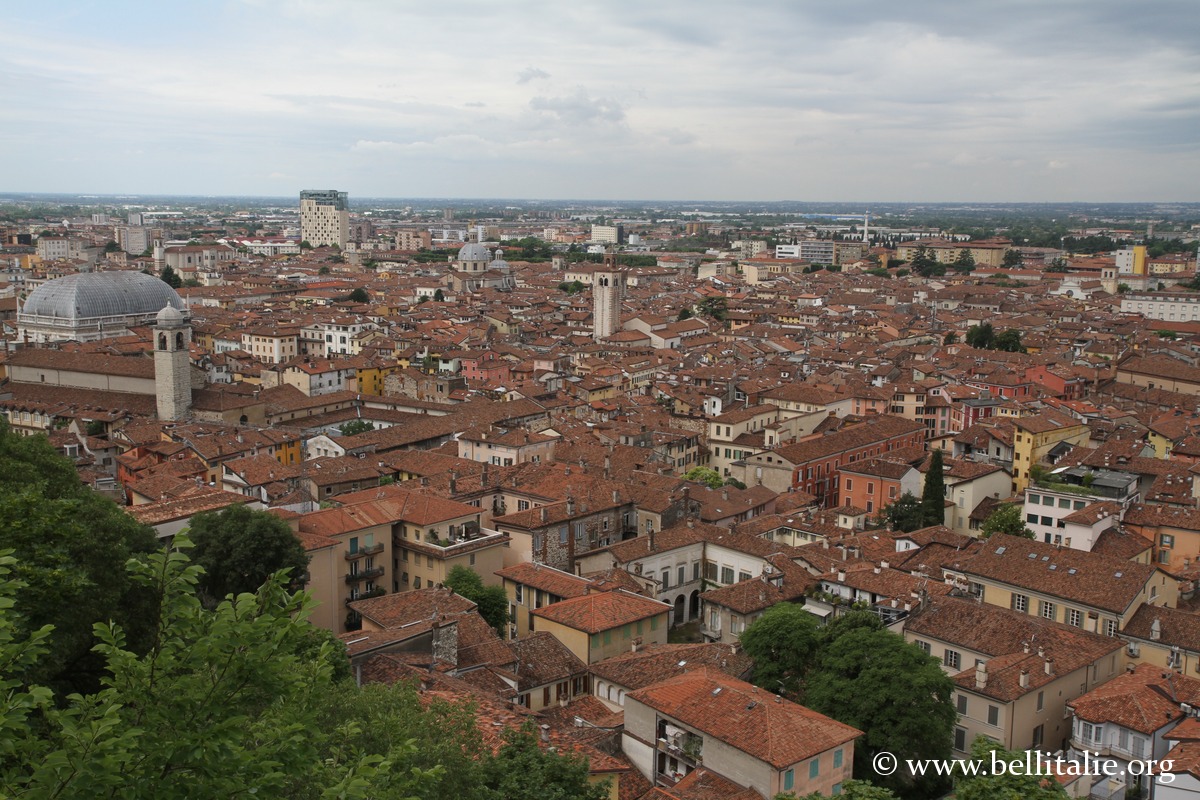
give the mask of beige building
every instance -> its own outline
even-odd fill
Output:
[[[307,242],[314,247],[334,246],[344,249],[349,238],[349,216],[348,193],[335,190],[305,190],[300,192],[300,225],[302,242]]]
[[[665,643],[670,605],[621,589],[592,593],[545,606],[532,612],[534,628],[539,631],[549,631],[583,661],[591,664],[640,644]]]
[[[956,683],[954,699],[959,716],[953,744],[955,750],[966,754],[977,736],[986,736],[1014,750],[1034,749],[1049,752],[1065,749],[1071,737],[1071,723],[1065,716],[1066,703],[1123,672],[1122,641],[1037,617],[960,598],[934,597],[910,615],[904,627],[904,638],[935,658]]]
[[[525,638],[534,628],[533,611],[571,598],[581,597],[589,593],[591,585],[589,580],[551,567],[533,562],[525,562],[497,570],[495,574],[500,577],[509,601],[510,612],[509,639]]]
[[[781,793],[839,795],[843,782],[851,778],[855,740],[862,732],[712,668],[706,667],[672,677],[625,695],[622,750],[638,770],[655,785],[674,786],[700,766],[769,798]]]

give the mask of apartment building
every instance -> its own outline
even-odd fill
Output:
[[[349,239],[349,214],[348,193],[335,190],[305,190],[300,192],[300,220],[301,240],[315,247],[334,246],[344,249]]]

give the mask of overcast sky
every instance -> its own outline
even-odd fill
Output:
[[[0,191],[292,195],[304,188],[338,188],[358,197],[973,201],[1200,201],[1200,7],[1195,0],[1043,0],[688,2],[670,0],[394,2],[390,0],[222,0],[152,3],[72,1],[8,3],[0,30]]]

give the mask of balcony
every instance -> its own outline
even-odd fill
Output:
[[[350,584],[360,582],[366,580],[371,580],[383,576],[385,569],[381,566],[349,573],[345,577],[345,583]]]
[[[375,590],[353,593],[343,602],[348,605],[354,602],[381,596],[387,593],[382,587],[376,587]]]
[[[345,561],[355,561],[366,556],[376,555],[382,553],[384,549],[384,543],[381,542],[370,547],[362,548],[355,551],[347,550],[344,555]]]

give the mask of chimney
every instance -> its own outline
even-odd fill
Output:
[[[609,478],[611,471],[611,457],[606,454],[604,458],[604,474],[605,478]]]
[[[885,560],[880,562],[880,567],[885,570],[889,569],[890,565],[888,561]]]
[[[1019,684],[1021,688],[1028,688],[1029,684],[1029,674],[1028,670],[1022,669],[1019,675]]]
[[[449,484],[449,491],[452,496],[457,493],[457,472],[452,470],[450,473]]]
[[[1045,673],[1048,675],[1054,675],[1054,659],[1046,659],[1045,664]]]
[[[722,499],[726,501],[730,500],[729,499],[729,493],[728,489],[723,489],[722,492]]]
[[[540,734],[542,742],[549,742],[550,740],[549,735],[550,725],[546,724],[542,724],[540,727]]]
[[[1027,640],[1022,643],[1023,647],[1023,651],[1026,655],[1030,653],[1030,644]]]
[[[877,575],[881,573],[881,566],[876,565],[873,569],[873,573]]]
[[[1158,641],[1161,637],[1161,624],[1160,619],[1156,617],[1152,623],[1150,631],[1150,639],[1153,641]]]
[[[426,488],[429,484],[427,476],[421,476],[419,479],[419,485]]]
[[[612,492],[612,501],[615,505],[620,503],[620,495],[619,490],[614,489]]]
[[[837,573],[837,578],[838,582],[845,582],[846,575],[844,571],[839,570]]]
[[[547,522],[548,514],[547,509],[544,505],[539,508],[540,514],[540,520],[543,524]]]
[[[975,686],[977,690],[981,690],[987,688],[988,679],[988,675],[986,666],[986,662],[982,662],[976,665],[975,676]]]

